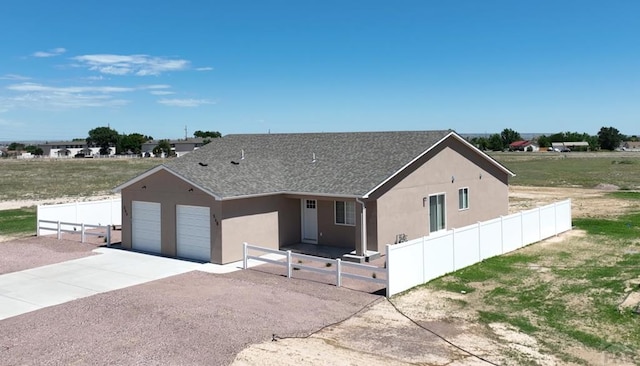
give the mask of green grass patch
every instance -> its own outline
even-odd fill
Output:
[[[609,192],[608,195],[609,196],[620,199],[627,200],[640,200],[640,192],[639,192],[617,191],[615,192]]]
[[[610,238],[621,239],[634,239],[640,237],[640,213],[627,215],[614,219],[582,218],[573,219],[573,225],[588,232],[589,234],[596,235],[603,235]]]
[[[538,330],[529,320],[523,317],[518,316],[512,317],[499,312],[478,311],[480,321],[484,323],[506,323],[518,328],[523,332],[530,334]]]
[[[0,235],[8,235],[25,234],[29,233],[34,234],[36,229],[36,208],[34,207],[29,208],[6,210],[0,211]]]

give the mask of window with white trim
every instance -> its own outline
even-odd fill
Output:
[[[335,224],[340,225],[348,225],[355,226],[355,202],[351,201],[335,201]]]
[[[445,194],[440,194],[436,195],[429,196],[429,205],[430,227],[430,232],[434,232],[446,229],[445,220]]]
[[[469,208],[469,189],[465,187],[466,188],[460,188],[458,192],[459,202],[459,210],[465,210]]]

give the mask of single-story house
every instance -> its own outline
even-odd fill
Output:
[[[222,264],[242,260],[243,242],[276,249],[284,246],[305,243],[353,248],[358,256],[384,251],[385,245],[430,235],[508,214],[508,179],[512,172],[452,131],[404,131],[396,132],[267,134],[227,135],[189,154],[154,168],[118,186],[122,199],[122,246],[131,249]]]
[[[562,151],[560,152],[575,150],[580,150],[587,151],[589,148],[589,143],[585,141],[577,141],[573,142],[552,142],[552,149],[556,151]]]
[[[528,140],[518,140],[520,141],[515,141],[510,144],[509,145],[509,150],[514,151],[522,151],[535,152],[539,151],[539,147],[534,143]]]
[[[69,141],[47,142],[38,145],[43,151],[43,156],[52,158],[67,157],[74,157],[78,154],[81,154],[85,156],[96,156],[100,155],[100,146],[89,145],[84,141],[80,140],[78,141]],[[114,146],[109,147],[109,155],[115,155],[116,151],[115,145]]]
[[[178,157],[194,151],[198,149],[202,146],[206,144],[205,138],[191,138],[179,140],[168,140],[172,151],[175,156]],[[153,149],[158,145],[161,140],[152,140],[146,142],[142,144],[142,151],[145,156],[153,156]]]

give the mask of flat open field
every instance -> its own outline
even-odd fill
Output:
[[[57,199],[71,197],[80,197],[112,194],[111,190],[118,185],[153,167],[162,164],[163,160],[154,158],[137,159],[0,159],[0,201]]]

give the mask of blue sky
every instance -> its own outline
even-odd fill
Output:
[[[158,138],[177,138],[197,130],[217,130],[224,134],[243,133],[453,129],[461,133],[493,133],[509,127],[523,133],[573,131],[595,134],[603,126],[614,126],[627,135],[639,134],[640,96],[640,1],[495,1],[489,0],[355,1],[339,0],[184,1],[3,0],[0,15],[0,141],[72,139],[85,136],[91,128],[108,125],[122,133],[140,132]]]

